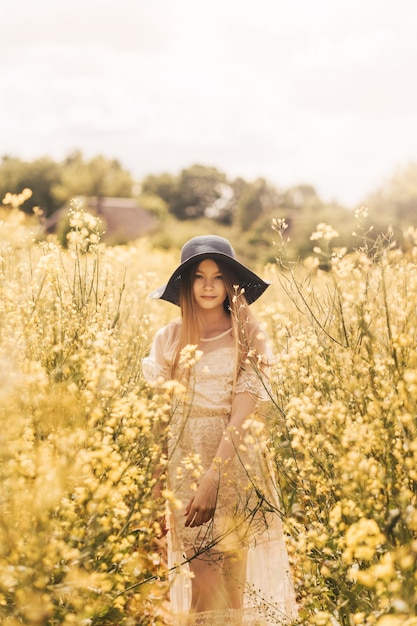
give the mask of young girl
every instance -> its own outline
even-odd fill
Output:
[[[230,243],[224,238],[212,235],[195,237],[183,245],[181,263],[164,286],[152,293],[151,297],[164,299],[180,307],[181,319],[171,322],[156,334],[149,357],[143,363],[144,375],[152,384],[160,385],[169,380],[179,381],[184,392],[173,401],[172,416],[167,432],[168,464],[168,487],[182,507],[170,505],[167,522],[168,560],[172,572],[171,603],[177,624],[217,626],[236,625],[289,624],[297,615],[279,512],[279,504],[262,437],[263,423],[256,411],[262,401],[268,399],[268,367],[271,359],[266,337],[247,307],[262,294],[269,284],[239,262]]]

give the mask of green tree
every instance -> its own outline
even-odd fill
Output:
[[[240,178],[236,180],[234,185],[237,198],[237,207],[235,217],[235,222],[241,231],[246,231],[252,228],[259,219],[263,216],[272,216],[274,209],[278,207],[281,203],[280,196],[276,189],[263,178],[258,178],[254,183],[249,183]]]
[[[178,177],[167,173],[164,173],[159,175],[149,175],[143,179],[141,187],[142,187],[141,192],[144,196],[159,196],[168,206],[177,192],[178,184]]]
[[[307,207],[312,210],[315,208],[319,209],[323,204],[316,190],[312,185],[306,184],[300,184],[291,187],[285,190],[282,195],[281,200],[282,205],[289,209],[301,210],[307,208]]]
[[[89,161],[85,161],[81,152],[76,152],[68,157],[62,164],[60,182],[53,187],[53,195],[60,204],[64,204],[76,196],[89,196],[100,198],[107,197],[132,197],[133,191],[133,180],[131,175],[128,171],[124,170],[117,159],[108,159],[100,155],[93,158]]]
[[[214,167],[209,167],[201,165],[194,165],[189,168],[183,169],[180,174],[177,186],[172,197],[169,201],[170,212],[176,217],[181,220],[200,218],[204,216],[217,217],[217,206],[225,195],[225,189],[228,185],[225,174],[221,172]]]
[[[39,206],[47,218],[50,215],[59,207],[59,203],[52,192],[53,187],[59,183],[60,179],[60,166],[48,157],[39,158],[31,162],[24,161],[18,158],[7,156],[3,156],[0,166],[0,202],[7,192],[16,193],[20,193],[24,188],[28,188],[32,190],[32,197],[25,201],[21,209],[30,214],[35,206]]]
[[[164,199],[160,196],[156,194],[148,193],[141,193],[138,199],[139,205],[144,209],[151,213],[160,220],[165,221],[167,217],[168,213],[168,206]]]

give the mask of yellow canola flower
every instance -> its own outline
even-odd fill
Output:
[[[377,550],[385,541],[385,537],[381,532],[378,525],[375,520],[363,518],[352,524],[347,530],[345,536],[346,548],[343,554],[343,558],[346,563],[352,563],[354,559],[366,561],[371,561]]]
[[[408,619],[404,617],[396,615],[385,615],[377,621],[377,626],[417,626],[417,617]]]
[[[310,619],[310,623],[315,626],[332,626],[333,623],[331,614],[325,611],[319,611],[312,615]]]
[[[317,225],[316,230],[310,237],[310,240],[315,241],[313,240],[318,240],[322,239],[326,240],[330,240],[338,237],[339,233],[331,226],[327,224],[322,222]]]
[[[13,194],[8,191],[2,201],[3,205],[10,205],[14,208],[18,208],[27,200],[32,196],[32,190],[28,188],[24,188],[21,193],[17,194]]]
[[[204,353],[200,350],[198,350],[198,345],[188,344],[181,350],[179,362],[186,370],[196,365],[196,363],[200,360]]]
[[[162,497],[172,504],[176,509],[180,510],[183,508],[183,504],[180,500],[176,498],[174,493],[170,490],[166,489],[161,491],[163,492],[161,493]]]

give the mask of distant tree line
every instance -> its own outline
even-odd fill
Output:
[[[99,156],[86,161],[81,152],[77,151],[58,163],[48,157],[39,158],[29,162],[14,157],[4,156],[0,164],[0,201],[7,192],[18,193],[24,188],[30,188],[33,192],[31,198],[26,201],[22,208],[26,212],[31,213],[34,206],[40,207],[46,218],[50,216],[75,196],[116,197],[132,197],[132,193],[134,182],[130,173],[124,169],[118,161]]]
[[[69,155],[60,163],[46,156],[30,162],[4,155],[0,163],[0,201],[7,192],[18,193],[25,187],[32,189],[33,195],[21,208],[30,214],[37,205],[47,218],[76,196],[136,198],[143,207],[158,216],[162,229],[173,220],[184,225],[193,223],[197,226],[201,219],[219,229],[233,229],[235,234],[241,233],[247,243],[261,247],[270,245],[270,227],[272,218],[285,218],[289,226],[288,231],[293,253],[304,256],[310,252],[313,246],[309,236],[319,222],[330,223],[339,233],[340,246],[353,246],[352,233],[354,224],[353,211],[335,202],[325,203],[312,185],[302,184],[280,190],[263,178],[247,181],[240,177],[231,180],[217,168],[196,164],[181,170],[178,174],[166,173],[149,175],[139,182],[116,160],[99,155],[88,160],[78,151]],[[374,226],[374,234],[392,225],[396,227],[416,225],[417,213],[417,164],[413,163],[397,174],[362,202],[369,207],[369,220]]]

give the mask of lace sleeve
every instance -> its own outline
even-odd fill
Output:
[[[173,357],[175,350],[175,343],[177,336],[178,324],[171,323],[160,330],[156,334],[151,347],[150,354],[142,360],[142,372],[145,379],[148,383],[157,386],[171,379],[172,375],[172,367]]]
[[[146,381],[150,384],[156,385],[158,381],[165,381],[168,379],[167,372],[163,366],[156,362],[154,358],[150,355],[142,360],[142,372],[144,377]]]
[[[269,400],[271,396],[270,381],[269,382],[270,368],[273,360],[273,356],[269,340],[266,334],[259,326],[254,326],[248,334],[247,356],[238,376],[235,392],[240,393],[248,392],[259,402],[264,402]]]

